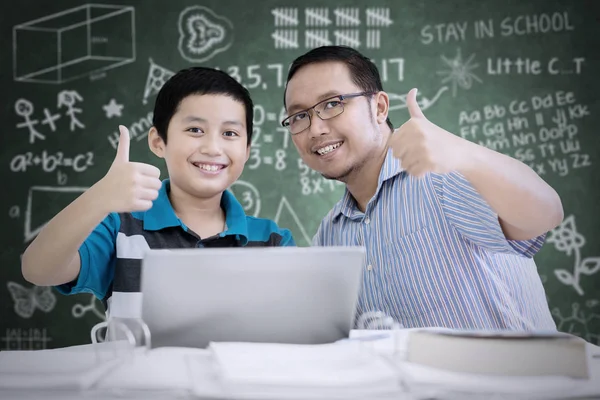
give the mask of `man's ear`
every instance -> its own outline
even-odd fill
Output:
[[[383,91],[381,91],[376,94],[375,102],[376,108],[376,119],[378,124],[384,124],[388,118],[389,108],[389,97],[387,93]]]
[[[157,156],[160,158],[164,158],[164,154],[166,145],[164,141],[160,136],[156,128],[153,125],[149,131],[148,138],[148,142],[150,150]]]

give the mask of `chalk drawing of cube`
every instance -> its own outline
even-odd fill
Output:
[[[136,54],[135,45],[135,9],[130,6],[95,4],[87,4],[21,24],[13,27],[13,75],[15,81],[59,84],[117,67],[135,61]]]

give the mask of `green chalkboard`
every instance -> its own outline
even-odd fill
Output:
[[[255,102],[255,131],[251,155],[241,180],[232,187],[249,214],[269,218],[292,230],[299,246],[307,246],[321,219],[343,193],[342,184],[326,181],[302,164],[292,143],[278,123],[282,117],[282,93],[290,61],[309,49],[328,43],[354,46],[375,61],[391,99],[391,120],[397,127],[408,119],[404,96],[412,86],[420,88],[418,100],[429,119],[451,132],[525,161],[559,192],[565,209],[565,222],[551,233],[536,259],[558,327],[598,344],[600,332],[600,218],[596,208],[599,203],[600,106],[599,93],[600,3],[596,1],[438,0],[391,1],[375,0],[324,2],[259,1],[254,6],[240,0],[170,1],[113,0],[106,4],[69,0],[45,1],[23,0],[4,4],[0,16],[0,82],[3,96],[1,122],[3,130],[0,160],[3,181],[0,266],[0,349],[59,347],[89,342],[89,329],[103,318],[102,306],[89,295],[66,297],[49,288],[37,288],[22,280],[19,257],[46,221],[106,173],[114,156],[119,124],[128,126],[132,136],[131,159],[158,165],[166,176],[164,167],[148,149],[146,140],[155,97],[163,82],[177,70],[194,65],[212,66],[228,72],[249,88]]]

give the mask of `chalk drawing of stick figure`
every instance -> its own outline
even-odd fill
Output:
[[[82,109],[74,107],[77,101],[83,101],[83,99],[76,91],[72,90],[62,90],[58,95],[58,108],[65,107],[67,108],[66,114],[71,118],[70,125],[70,130],[74,131],[76,127],[85,128],[85,125],[83,124],[77,119],[76,114],[81,113]]]
[[[22,117],[25,121],[20,123],[16,125],[17,128],[21,128],[26,127],[29,129],[29,140],[30,144],[34,143],[36,138],[43,140],[45,140],[45,136],[37,131],[34,126],[38,124],[38,120],[29,119],[32,114],[33,114],[34,108],[33,104],[28,100],[24,99],[18,99],[15,103],[15,111],[18,116]]]

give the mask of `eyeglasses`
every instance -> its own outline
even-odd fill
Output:
[[[325,120],[333,118],[344,112],[344,105],[343,100],[362,96],[369,96],[375,94],[375,92],[361,92],[359,93],[347,94],[334,96],[321,101],[308,109],[298,112],[288,117],[281,122],[282,126],[287,128],[292,135],[298,134],[310,127],[311,123],[311,117],[309,111],[314,110],[321,120]]]

